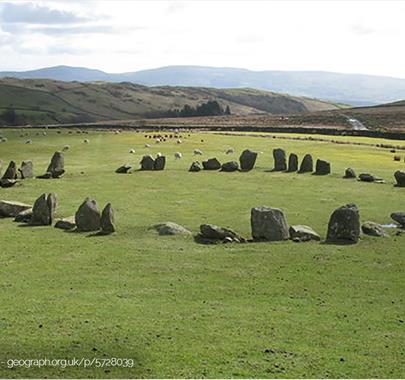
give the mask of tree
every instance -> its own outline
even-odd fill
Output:
[[[12,125],[16,124],[17,118],[17,116],[15,111],[13,108],[9,108],[2,113],[1,118],[5,123]]]

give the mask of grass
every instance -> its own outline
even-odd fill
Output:
[[[273,378],[309,377],[400,378],[405,376],[404,316],[404,235],[384,239],[365,237],[355,246],[338,246],[315,243],[259,243],[210,246],[199,245],[190,237],[159,237],[148,227],[159,222],[172,220],[196,232],[201,223],[212,223],[232,228],[249,238],[251,206],[265,205],[283,208],[290,224],[309,224],[325,238],[329,215],[337,207],[352,201],[359,206],[362,220],[390,223],[389,213],[404,209],[405,190],[393,187],[393,171],[404,167],[404,162],[394,162],[390,150],[308,141],[283,140],[193,133],[180,145],[170,142],[144,147],[149,140],[141,133],[127,132],[117,135],[106,132],[91,132],[87,135],[49,132],[46,137],[30,131],[33,145],[25,145],[18,131],[0,131],[9,141],[0,145],[0,157],[3,161],[33,159],[36,175],[44,172],[52,153],[66,144],[71,146],[65,157],[67,173],[61,180],[24,180],[21,186],[1,190],[1,199],[32,202],[43,192],[56,191],[59,201],[58,216],[71,216],[86,196],[94,197],[101,207],[111,201],[117,216],[117,233],[107,237],[89,237],[85,234],[66,233],[51,227],[21,227],[10,219],[0,219],[0,306],[0,377],[100,377],[117,378],[140,377],[250,377]],[[272,148],[281,147],[302,157],[306,152],[332,162],[332,175],[326,177],[268,172],[272,167]],[[202,149],[206,157],[217,156],[221,161],[237,158],[241,149],[251,148],[261,152],[254,171],[247,173],[188,172],[194,148]],[[10,358],[133,358],[134,368],[54,367],[8,369],[5,363]],[[163,172],[137,172],[131,175],[114,175],[115,168],[127,162],[137,165],[143,153],[159,151],[168,156],[167,170]],[[344,169],[350,166],[358,172],[369,171],[386,179],[387,184],[370,184],[341,179]],[[229,145],[238,152],[230,158],[223,153]],[[174,161],[174,151],[183,152],[183,159]],[[128,153],[130,148],[136,149],[135,156]],[[83,144],[84,138],[90,139],[90,145]]]

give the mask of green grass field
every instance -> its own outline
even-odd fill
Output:
[[[0,158],[5,166],[9,160],[33,159],[36,175],[43,174],[53,152],[68,144],[72,147],[65,155],[66,175],[58,180],[24,180],[21,186],[0,190],[0,199],[32,203],[43,192],[56,192],[59,200],[58,217],[72,216],[85,197],[94,197],[102,208],[109,201],[116,211],[117,232],[112,236],[90,237],[86,234],[69,233],[50,227],[23,227],[9,219],[0,219],[0,377],[81,377],[129,378],[134,377],[194,377],[198,378],[247,377],[276,378],[307,377],[316,378],[361,377],[405,378],[405,235],[386,238],[363,237],[358,245],[346,246],[294,242],[215,245],[199,245],[190,237],[160,237],[148,227],[159,222],[174,221],[198,233],[199,224],[210,223],[232,228],[250,238],[250,208],[263,205],[283,208],[290,224],[308,224],[325,238],[329,216],[336,207],[353,202],[359,206],[362,220],[390,223],[390,212],[405,210],[405,189],[393,187],[395,170],[404,168],[404,162],[395,162],[389,150],[351,145],[194,133],[179,146],[172,141],[145,148],[144,133],[124,132],[117,135],[106,132],[91,132],[87,135],[49,130],[46,137],[31,131],[32,145],[25,145],[18,131],[4,130],[0,133],[9,139],[0,145]],[[331,161],[333,174],[325,177],[268,172],[273,167],[272,150],[279,146],[302,157],[305,153]],[[250,148],[261,152],[254,170],[248,173],[188,172],[194,148],[202,149],[205,158],[216,156],[221,161],[237,158],[243,149]],[[130,358],[134,360],[133,368],[111,367],[107,368],[77,367],[7,368],[8,359],[38,359],[45,358]],[[159,152],[167,155],[167,169],[162,172],[136,172],[130,175],[114,174],[116,167],[128,162],[137,167],[142,154]],[[344,169],[350,166],[359,173],[368,171],[387,180],[387,184],[372,184],[342,179]],[[224,152],[229,145],[235,149],[235,156],[226,156]],[[174,151],[183,152],[183,159],[175,161]],[[82,143],[87,137],[91,144]]]

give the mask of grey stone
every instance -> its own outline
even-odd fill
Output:
[[[212,158],[207,160],[202,162],[202,163],[204,170],[218,170],[221,168],[221,164],[216,158]]]
[[[397,183],[396,184],[397,187],[405,187],[405,172],[399,170],[394,173],[394,176]]]
[[[211,224],[201,224],[200,227],[200,235],[203,239],[225,241],[243,242],[246,240],[231,229],[224,228]]]
[[[154,166],[154,170],[164,170],[166,162],[166,157],[164,156],[159,156],[155,159]]]
[[[372,174],[368,173],[361,173],[359,176],[359,180],[365,182],[384,182],[382,179],[382,178],[377,177]]]
[[[360,235],[360,218],[359,211],[356,205],[352,204],[349,204],[344,206],[340,207],[333,212],[330,218],[328,226],[327,237],[326,241],[329,243],[353,244],[358,242]]]
[[[277,241],[286,240],[290,238],[289,227],[285,215],[281,209],[264,206],[262,206],[251,209],[251,223],[252,235],[254,239],[259,240]]]
[[[15,162],[11,160],[2,178],[4,180],[13,180],[17,179],[17,166]]]
[[[58,178],[64,174],[65,173],[64,166],[64,155],[62,152],[56,151],[58,152],[55,152],[51,159],[51,161],[47,169],[46,173],[50,173],[51,174],[51,178]]]
[[[278,148],[273,150],[274,166],[274,171],[283,171],[287,170],[286,154],[285,150]]]
[[[355,173],[354,169],[350,168],[348,168],[345,170],[345,174],[343,178],[348,179],[356,178],[357,177]]]
[[[18,169],[20,173],[22,179],[33,178],[34,176],[33,165],[32,161],[22,161],[21,167]]]
[[[242,171],[249,171],[253,169],[257,158],[257,153],[252,151],[248,149],[247,149],[242,152],[242,153],[239,158],[240,163],[240,167]]]
[[[36,200],[33,206],[32,215],[30,222],[30,224],[35,225],[51,225],[53,222],[57,205],[57,201],[55,193],[44,193]]]
[[[128,164],[124,164],[126,165],[123,165],[119,167],[115,170],[115,173],[120,174],[124,174],[128,173],[128,172],[131,168],[132,167]]]
[[[32,208],[20,212],[14,219],[14,222],[27,223],[28,223],[31,221],[32,217]]]
[[[82,232],[96,231],[100,229],[101,225],[101,217],[99,209],[96,201],[89,198],[86,198],[85,200],[79,207],[75,214],[75,220],[77,231]]]
[[[227,172],[231,172],[238,171],[239,167],[238,168],[238,163],[235,161],[229,161],[231,162],[227,162],[221,165],[221,171]]]
[[[306,154],[303,159],[300,166],[299,173],[302,173],[313,172],[313,160],[311,155],[310,154]]]
[[[12,201],[0,200],[0,217],[15,217],[22,212],[29,209],[32,209],[32,205],[30,205],[14,201]]]
[[[191,232],[182,226],[172,222],[164,222],[166,223],[162,223],[154,225],[153,227],[159,234],[160,235],[177,235],[182,234],[186,235],[191,234]]]
[[[198,171],[202,170],[201,164],[197,161],[194,161],[191,166],[189,170],[191,172],[200,172]]]
[[[311,240],[320,241],[320,237],[311,227],[304,225],[293,225],[295,226],[290,226],[289,230],[291,239],[295,240],[296,241],[307,241]]]
[[[115,222],[115,216],[114,211],[111,205],[111,203],[108,203],[104,208],[101,215],[101,233],[106,235],[109,234],[113,233],[116,231]]]
[[[289,156],[288,164],[288,168],[287,171],[290,172],[294,172],[298,170],[298,157],[296,154],[292,153]]]
[[[70,217],[57,220],[54,227],[59,229],[66,230],[73,230],[76,226],[75,221],[75,217],[73,216]]]
[[[318,159],[316,162],[316,169],[314,174],[317,175],[326,175],[330,174],[331,170],[330,163],[326,161]]]
[[[364,234],[377,237],[386,237],[390,236],[388,234],[380,224],[373,222],[366,222],[362,224],[361,229]]]
[[[145,170],[149,171],[154,170],[154,166],[155,162],[152,156],[150,155],[144,155],[140,163],[141,165],[141,170]]]
[[[400,225],[400,226],[405,227],[405,212],[394,212],[390,215],[392,219]]]
[[[1,179],[0,182],[0,187],[3,188],[9,188],[14,186],[18,181],[19,180],[13,179]]]

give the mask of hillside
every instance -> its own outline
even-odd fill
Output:
[[[255,71],[237,68],[224,68],[197,66],[171,66],[125,73],[107,73],[102,71],[80,67],[57,66],[22,72],[0,72],[0,77],[33,78],[44,78],[56,80],[89,82],[96,81],[125,82],[137,83],[149,86],[185,86],[223,88],[252,88],[290,94],[296,96],[303,96],[359,106],[364,106],[392,102],[405,98],[405,79],[380,76],[313,71]]]
[[[182,107],[186,104],[194,106],[210,100],[216,100],[224,107],[228,105],[233,115],[244,115],[261,113],[280,114],[291,114],[323,110],[338,109],[337,105],[318,100],[250,89],[220,89],[189,87],[150,87],[129,83],[91,82],[67,82],[44,79],[27,79],[5,78],[0,80],[0,114],[10,108],[15,109],[17,116],[17,124],[42,124],[91,122],[95,121],[148,118],[164,116],[168,110]]]

